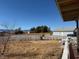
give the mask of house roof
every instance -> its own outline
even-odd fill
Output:
[[[79,0],[56,0],[57,5],[61,15],[62,15],[63,20],[66,21],[77,20],[72,18],[76,17],[79,17]]]
[[[75,27],[70,27],[72,28],[68,27],[69,28],[58,28],[52,32],[73,32],[75,29]]]

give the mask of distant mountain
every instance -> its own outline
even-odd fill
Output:
[[[0,29],[0,32],[13,32],[15,30],[5,29]],[[21,31],[26,32],[31,31],[29,30],[23,30]]]
[[[0,32],[7,32],[12,31],[14,30],[4,29],[0,29]]]

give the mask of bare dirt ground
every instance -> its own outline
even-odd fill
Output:
[[[51,40],[37,41],[32,41],[18,40],[14,41],[16,40],[12,41],[9,41],[7,45],[7,48],[5,50],[4,55],[0,55],[0,59],[60,59],[62,52],[61,44],[56,40]],[[3,48],[3,44],[0,43],[0,54],[2,52]]]

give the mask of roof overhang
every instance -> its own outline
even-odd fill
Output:
[[[77,20],[72,18],[76,17],[79,17],[79,0],[56,0],[57,5],[60,12],[64,21],[66,21]]]

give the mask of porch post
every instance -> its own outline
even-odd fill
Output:
[[[77,51],[79,54],[79,24],[78,20],[76,20],[76,24],[77,34],[76,32],[77,36]]]

